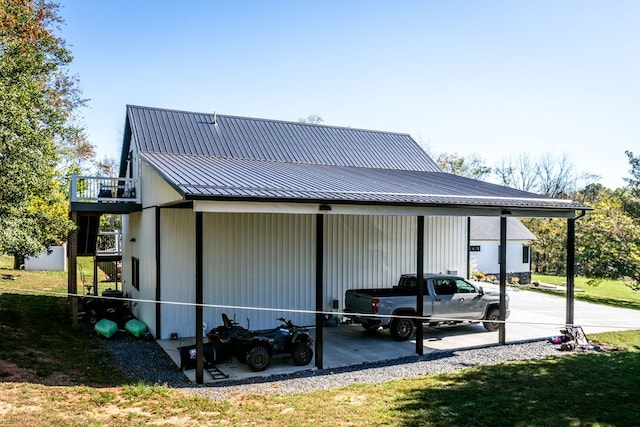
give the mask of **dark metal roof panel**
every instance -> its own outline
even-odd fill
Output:
[[[321,200],[360,203],[429,204],[476,206],[501,206],[518,208],[553,209],[585,209],[583,205],[571,201],[554,199],[514,189],[441,172],[429,172],[321,165],[304,165],[293,163],[174,154],[144,153],[143,157],[188,198],[212,199],[239,198],[309,201]]]
[[[127,114],[133,140],[140,152],[163,153],[243,159],[252,159],[293,163],[436,172],[441,170],[409,135],[405,134],[270,120],[188,112],[135,106],[127,106]]]

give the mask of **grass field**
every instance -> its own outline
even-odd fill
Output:
[[[640,309],[640,292],[633,290],[622,281],[604,280],[596,285],[591,285],[587,283],[588,279],[578,276],[575,280],[576,293],[575,291],[575,298],[595,303],[603,304],[626,308]],[[564,285],[566,281],[566,277],[542,275],[533,275],[531,280],[556,285]],[[543,292],[549,292],[564,295],[564,291],[559,291],[547,290]]]
[[[244,395],[214,402],[189,392],[161,386],[128,383],[94,334],[71,328],[67,300],[56,293],[66,291],[66,275],[57,273],[45,273],[4,271],[20,274],[18,280],[0,281],[0,426],[87,426],[188,425],[333,426],[337,425],[450,426],[474,425],[501,426],[618,426],[637,425],[640,418],[640,388],[636,385],[640,372],[640,331],[631,331],[591,335],[591,339],[616,347],[622,351],[568,355],[539,361],[521,362],[467,369],[440,375],[430,375],[373,385],[356,384],[346,387],[304,394]]]

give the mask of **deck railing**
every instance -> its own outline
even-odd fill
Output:
[[[107,232],[101,231],[98,233],[96,247],[96,255],[103,256],[122,255],[122,247],[121,243],[122,239],[121,230]]]
[[[140,203],[139,180],[131,178],[98,177],[84,176],[80,176],[73,174],[71,180],[70,194],[71,202],[125,202]]]

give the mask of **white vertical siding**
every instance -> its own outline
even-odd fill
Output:
[[[466,276],[467,270],[467,217],[434,216],[425,218],[425,272],[438,273],[446,273],[449,271],[456,271],[458,275]]]
[[[124,220],[123,235],[123,270],[123,291],[133,298],[155,301],[156,277],[155,240],[155,213],[153,209],[149,209],[127,215]],[[138,302],[133,311],[138,318],[146,323],[151,333],[155,334],[155,304]],[[138,258],[140,266],[139,276],[140,282],[139,291],[132,286],[131,263],[132,257]]]
[[[286,309],[313,310],[315,291],[315,257],[314,216],[308,215],[208,213],[204,215],[204,280],[205,284],[204,299],[207,304],[282,309],[277,311],[266,311],[232,308],[205,308],[204,319],[211,326],[220,324],[220,313],[225,312],[245,326],[248,318],[252,328],[265,328],[274,326],[278,317],[290,318],[301,324],[314,323],[313,315],[287,312]]]
[[[397,216],[346,216],[330,215],[325,218],[325,245],[324,249],[325,269],[325,308],[330,311],[333,300],[339,300],[339,309],[343,308],[344,291],[351,288],[365,288],[390,287],[396,283],[400,274],[416,271],[417,222],[415,217]],[[425,272],[445,273],[451,269],[462,275],[466,275],[466,244],[467,238],[466,217],[426,217],[425,222]]]
[[[333,300],[338,300],[340,309],[343,308],[344,293],[347,289],[356,288],[389,287],[396,283],[401,273],[415,270],[416,247],[416,223],[415,218],[395,216],[348,216],[330,215],[325,218],[325,243],[324,247],[325,277],[325,309],[330,310]]]
[[[161,228],[161,264],[160,268],[161,280],[161,297],[162,301],[185,303],[191,304],[195,303],[195,214],[189,209],[162,209],[160,222]],[[195,307],[190,305],[161,304],[162,338],[169,338],[171,333],[177,333],[182,336],[195,336]]]
[[[275,326],[277,316],[289,318],[300,324],[313,324],[314,315],[291,312],[286,310],[315,310],[315,215],[228,213],[204,213],[203,218],[204,304],[248,307],[244,308],[204,308],[204,320],[210,328],[220,324],[220,313],[225,312],[245,326],[249,318],[251,328],[265,328]],[[330,312],[333,300],[339,300],[339,309],[343,308],[344,293],[348,288],[367,287],[387,287],[395,284],[400,273],[415,272],[416,242],[416,217],[386,216],[358,216],[326,215],[324,219],[325,299],[322,306]],[[190,303],[195,302],[195,213],[185,209],[163,209],[161,218],[162,300]],[[456,269],[460,275],[466,271],[466,218],[430,217],[425,220],[425,271],[442,272]],[[195,310],[192,306],[162,305],[162,338],[168,338],[173,331],[187,337],[195,334]],[[149,288],[155,292],[155,287],[148,283]],[[271,312],[261,308],[277,309]],[[149,248],[149,255],[155,252]]]

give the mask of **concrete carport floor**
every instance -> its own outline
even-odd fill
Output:
[[[359,325],[344,324],[337,327],[324,327],[324,368],[330,369],[396,359],[415,355],[415,340],[400,342],[392,341],[388,331],[380,329],[374,334],[368,333]],[[506,324],[506,341],[510,343],[548,338],[559,334],[565,323],[566,311],[566,298],[550,295],[508,287],[511,314]],[[498,332],[486,332],[481,323],[467,324],[424,329],[424,353],[456,350],[498,344]],[[640,310],[623,309],[579,301],[575,301],[574,324],[582,326],[588,338],[590,333],[628,329],[640,329]],[[263,372],[252,372],[246,365],[234,360],[217,366],[227,377],[216,378],[205,371],[205,384],[221,380],[236,380],[292,373],[303,370],[315,369],[315,360],[306,366],[295,366],[289,358],[273,360],[270,366]],[[158,342],[179,367],[180,357],[176,348],[180,345],[189,345],[195,343],[195,339],[185,339],[181,341],[162,340]],[[195,369],[183,371],[191,381],[195,383]],[[497,285],[481,283],[485,290],[498,291]],[[315,335],[313,328],[310,332]]]

